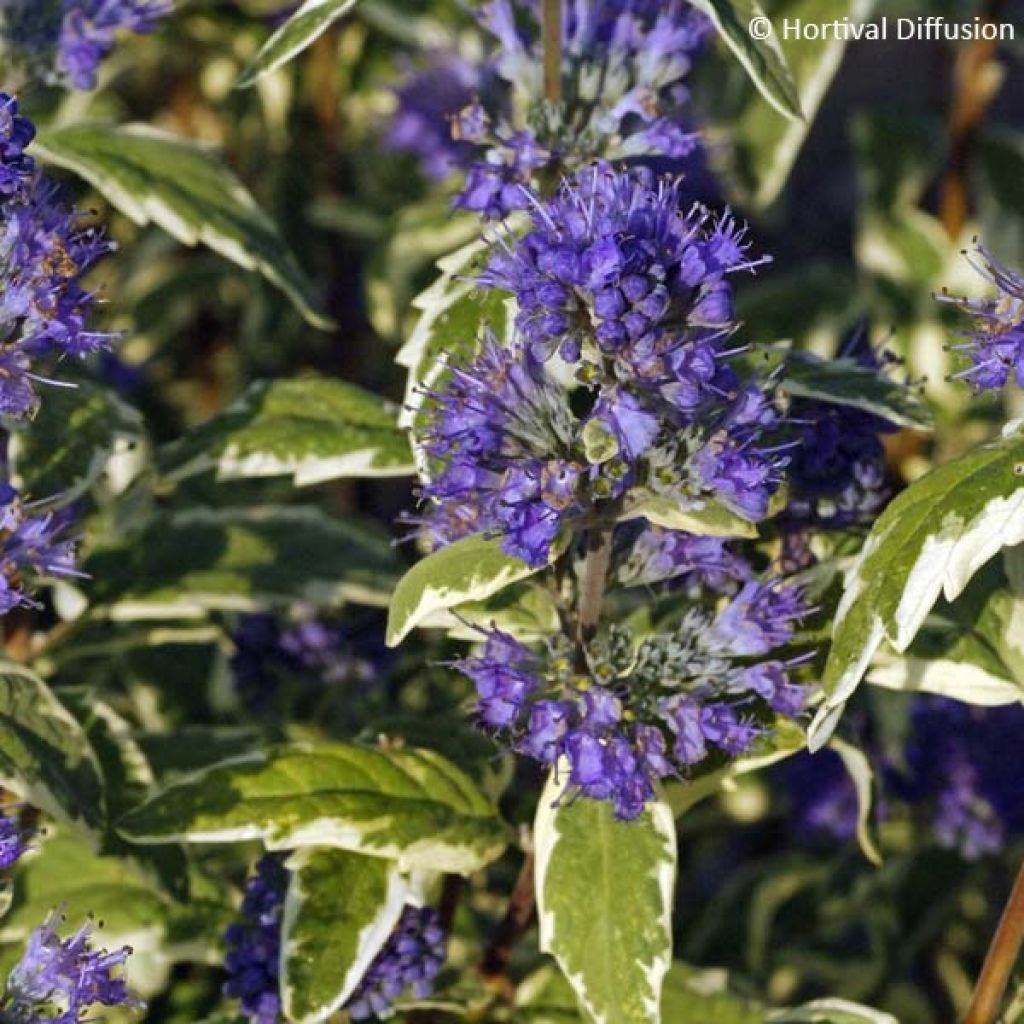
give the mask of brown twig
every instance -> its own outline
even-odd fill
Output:
[[[949,151],[947,168],[939,187],[939,217],[949,237],[958,238],[969,216],[969,174],[977,135],[989,108],[999,90],[1002,78],[996,56],[998,45],[996,40],[980,39],[958,50],[954,70],[953,98],[947,124]],[[989,0],[979,17],[986,23],[995,23],[1005,0]]]
[[[963,1024],[994,1024],[1004,997],[1007,985],[1024,943],[1024,864],[1022,864],[994,935],[983,965],[971,1004]]]
[[[536,914],[534,872],[535,863],[533,851],[527,850],[518,879],[509,900],[504,917],[495,930],[490,943],[485,951],[479,967],[480,974],[491,984],[502,989],[504,994],[511,996],[513,991],[512,984],[506,973],[515,946],[532,925]]]
[[[600,618],[613,547],[613,531],[609,528],[589,530],[586,538],[587,550],[581,574],[577,621],[578,643],[582,649],[592,638]]]
[[[562,0],[543,0],[542,34],[544,57],[544,93],[547,100],[553,103],[560,103],[562,99],[562,69],[561,65],[562,27]]]

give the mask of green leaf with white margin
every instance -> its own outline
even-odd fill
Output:
[[[533,567],[521,559],[507,554],[502,550],[501,539],[476,534],[455,541],[428,555],[409,570],[398,583],[391,601],[387,627],[387,645],[396,647],[414,628],[439,613],[466,603],[484,601],[506,587],[538,572],[541,567]],[[559,544],[552,544],[549,561],[554,561],[560,552]]]
[[[838,998],[822,998],[795,1008],[773,1010],[766,1013],[764,1017],[765,1024],[900,1024],[897,1018],[885,1012]]]
[[[80,826],[93,836],[102,831],[105,818],[105,799],[100,765],[83,729],[45,683],[26,667],[7,662],[0,664],[0,786],[13,792],[56,819]]]
[[[96,937],[106,949],[130,944],[133,952],[124,969],[132,987],[146,997],[163,989],[172,967],[174,951],[167,948],[166,939],[170,905],[159,896],[144,876],[134,872],[122,858],[97,856],[78,835],[62,830],[47,830],[37,851],[21,862],[15,876],[14,907],[0,927],[0,941],[21,944],[55,907],[62,906],[70,928],[75,928],[88,917],[103,923]]]
[[[255,84],[259,79],[284,65],[309,46],[335,22],[353,8],[358,0],[307,0],[269,38],[240,76],[235,88],[247,88]]]
[[[523,641],[540,640],[559,630],[560,623],[558,607],[553,594],[545,587],[526,581],[505,588],[487,600],[461,604],[452,609],[435,613],[420,622],[419,628],[444,628],[450,638],[479,643],[482,629],[497,628]]]
[[[95,551],[82,566],[91,577],[90,598],[97,614],[121,621],[151,618],[200,618],[210,610],[250,611],[268,604],[284,606],[299,601],[321,604],[347,600],[383,606],[394,587],[398,566],[387,537],[374,529],[332,517],[316,507],[274,506],[265,508],[187,509],[158,513],[138,535]]]
[[[873,527],[859,557],[848,572],[833,629],[832,644],[822,683],[827,696],[812,725],[808,741],[813,750],[819,748],[832,732],[846,700],[853,694],[883,641],[887,641],[898,654],[907,651],[941,594],[953,602],[965,589],[976,572],[1003,548],[1024,543],[1024,429],[1013,423],[1002,438],[938,468],[913,483],[890,503]]]
[[[351,995],[398,922],[410,892],[410,884],[395,862],[337,849],[306,847],[293,854],[286,863],[291,875],[283,909],[280,984],[285,1016],[296,1024],[319,1024],[341,1008]]]
[[[867,671],[867,683],[903,692],[928,692],[983,706],[998,706],[1024,702],[1024,592],[1012,582],[1017,569],[1010,564],[1019,557],[1020,547],[1005,551],[1005,570],[995,559],[976,575],[965,591],[952,605],[941,600],[903,656],[884,643]]]
[[[881,866],[883,859],[871,833],[870,816],[873,800],[873,772],[870,761],[860,749],[834,736],[828,745],[839,756],[854,786],[857,802],[856,838],[863,854],[874,866]]]
[[[390,403],[345,381],[311,378],[254,383],[240,400],[159,453],[157,462],[163,474],[176,481],[213,469],[220,480],[292,475],[296,486],[302,487],[345,477],[386,477],[410,475],[414,470],[407,434],[397,426],[398,409]]]
[[[78,123],[39,132],[32,152],[46,162],[83,177],[125,215],[141,226],[154,222],[183,244],[193,246],[202,243],[246,270],[256,271],[283,291],[310,324],[321,329],[333,329],[334,322],[316,307],[312,286],[273,222],[260,208],[248,190],[210,147],[142,124]]]
[[[60,504],[64,505],[79,498],[97,482],[114,456],[144,443],[145,431],[141,414],[125,403],[112,391],[85,381],[76,381],[76,388],[50,388],[35,418],[10,434],[10,452],[15,484],[36,500],[59,496]]]
[[[880,373],[846,358],[823,359],[807,351],[791,350],[785,355],[782,388],[792,396],[856,408],[883,418],[894,424],[918,430],[930,430],[934,423],[929,409],[907,386]]]
[[[645,518],[654,525],[667,529],[686,531],[695,535],[751,539],[758,537],[756,525],[732,512],[724,506],[709,499],[697,499],[688,505],[683,505],[671,497],[635,489],[621,517],[623,521]]]
[[[757,96],[753,96],[733,122],[734,131],[752,203],[760,209],[770,205],[782,189],[829,87],[839,68],[848,44],[838,33],[823,39],[782,39],[780,44],[793,78],[805,120],[784,118],[765,111]],[[865,22],[871,15],[875,0],[785,0],[772,6],[773,19],[777,25],[788,19],[798,19],[805,23],[823,24],[845,20],[855,25]]]
[[[755,39],[748,28],[754,18],[764,18],[764,10],[756,0],[693,0],[694,6],[709,16],[721,36],[763,96],[777,110],[788,119],[802,119],[800,96],[774,29],[766,40]]]
[[[275,747],[266,752],[214,766],[169,786],[121,819],[119,832],[130,841],[149,844],[172,842],[229,843],[260,839],[271,849],[292,849],[305,846],[327,846],[398,861],[400,867],[470,874],[500,855],[507,844],[507,834],[493,806],[462,771],[430,750],[385,750],[342,744]]]
[[[635,822],[616,821],[610,803],[583,798],[571,799],[564,792],[565,772],[561,784],[552,775],[541,797],[535,822],[536,884],[541,950],[553,954],[594,1024],[655,1024],[661,1020],[660,1004],[663,981],[672,957],[671,915],[677,864],[676,834],[672,812],[663,800],[653,800]]]

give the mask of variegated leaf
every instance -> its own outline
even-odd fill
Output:
[[[464,773],[440,756],[425,750],[386,750],[341,744],[282,746],[246,759],[222,763],[164,789],[123,818],[118,829],[130,841],[149,844],[170,842],[217,843],[262,839],[270,849],[292,849],[307,846],[330,847],[397,861],[401,867],[469,874],[500,855],[508,838],[494,808]]]
[[[857,687],[883,641],[900,654],[908,649],[941,595],[952,602],[963,592],[976,572],[1005,547],[1024,543],[1024,434],[1018,424],[1003,437],[929,473],[896,497],[876,522],[857,561],[848,572],[833,631],[832,644],[823,680],[826,697],[809,734],[812,748],[820,747],[832,732],[844,704]]]
[[[637,821],[617,821],[608,802],[582,798],[573,800],[563,792],[564,774],[560,782],[553,776],[542,794],[535,822],[536,886],[541,948],[554,956],[581,1003],[596,1024],[659,1024],[662,985],[672,959],[671,914],[677,862],[676,832],[672,812],[662,800],[653,800]]]
[[[291,874],[283,910],[280,982],[284,1014],[296,1024],[319,1024],[341,1008],[350,997],[398,921],[412,888],[396,862],[331,848],[305,847],[291,856],[287,865]]]

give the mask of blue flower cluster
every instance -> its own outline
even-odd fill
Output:
[[[86,91],[95,87],[99,66],[113,48],[117,34],[122,31],[144,34],[153,31],[160,19],[172,11],[171,0],[0,0],[0,29],[6,54],[24,64],[30,72],[44,80]]]
[[[566,403],[564,391],[545,377],[543,369],[522,345],[504,346],[492,335],[486,336],[477,357],[466,365],[452,364],[445,389],[432,394],[433,406],[421,443],[438,470],[423,487],[420,496],[428,501],[423,520],[426,534],[437,545],[471,533],[482,532],[501,534],[505,550],[532,565],[543,565],[563,523],[581,511],[581,483],[587,467],[574,453],[577,425]]]
[[[968,258],[971,265],[986,282],[996,290],[997,297],[974,300],[942,294],[938,300],[955,305],[973,321],[971,328],[962,332],[966,340],[949,348],[968,359],[972,365],[953,374],[953,378],[966,380],[977,391],[1002,389],[1011,379],[1019,386],[1024,387],[1024,277],[998,261],[987,248],[979,244]]]
[[[748,259],[743,230],[728,216],[715,220],[699,207],[683,212],[677,187],[639,169],[617,171],[602,163],[566,181],[551,200],[531,193],[533,228],[522,238],[500,238],[478,280],[485,287],[509,292],[517,299],[519,339],[506,347],[490,336],[473,362],[451,366],[444,383],[429,395],[430,423],[421,440],[433,469],[426,487],[428,533],[439,543],[479,530],[502,535],[506,550],[536,566],[544,565],[562,524],[595,511],[595,503],[620,501],[629,488],[640,488],[685,507],[716,501],[750,522],[763,519],[782,478],[789,445],[772,440],[784,426],[771,385],[755,379],[742,380],[736,368],[729,274],[754,268],[759,261]],[[556,355],[576,373],[573,388],[557,381],[546,365]]]
[[[113,1007],[137,1008],[143,1006],[130,992],[122,975],[114,972],[124,965],[131,951],[127,946],[112,952],[91,948],[92,926],[87,922],[69,938],[61,939],[57,930],[61,922],[61,915],[55,911],[30,937],[22,958],[11,971],[6,982],[4,1012],[11,1020],[43,1024],[76,1024],[89,1018],[84,1015],[97,1004]]]
[[[0,870],[6,870],[13,866],[29,849],[30,832],[22,826],[17,809],[9,807],[0,812]]]
[[[225,933],[224,940],[227,950],[224,963],[228,976],[223,990],[228,997],[239,1000],[242,1012],[254,1024],[276,1024],[283,1020],[278,982],[282,911],[289,875],[280,855],[268,854],[261,858],[246,885],[240,920],[231,924]],[[433,982],[445,959],[446,937],[435,909],[406,907],[391,935],[372,963],[345,1007],[352,1020],[359,1020],[386,1015],[395,999],[409,988],[420,999],[430,994]]]
[[[477,21],[498,48],[471,73],[465,62],[454,56],[436,57],[433,66],[412,76],[398,91],[398,106],[390,141],[419,154],[431,176],[457,167],[468,172],[456,205],[495,220],[529,205],[525,191],[547,170],[571,171],[596,158],[620,161],[651,160],[678,171],[700,162],[701,140],[687,118],[688,91],[684,81],[711,34],[710,21],[684,0],[661,3],[650,0],[576,0],[563,5],[563,76],[566,88],[565,103],[556,108],[543,100],[539,0],[489,0],[478,9]],[[446,131],[463,145],[456,151],[442,138]],[[407,130],[414,124],[418,130],[415,137]]]
[[[873,522],[892,495],[886,481],[884,436],[900,429],[896,424],[880,416],[849,405],[838,405],[812,399],[794,398],[789,406],[788,418],[796,427],[801,443],[793,448],[787,471],[789,490],[786,519],[792,522],[823,527],[845,527]],[[881,375],[897,358],[882,350],[874,350],[863,327],[850,335],[840,350],[839,357]]]
[[[968,861],[1002,850],[1010,839],[1024,835],[1024,804],[1019,785],[1024,759],[1017,738],[1024,723],[1024,710],[1021,706],[985,708],[941,697],[923,696],[913,700],[904,747],[896,757],[868,742],[873,760],[880,765],[885,814],[895,814],[900,807],[925,825],[938,846],[957,850]],[[814,755],[801,755],[781,767],[780,774],[790,796],[792,814],[802,831],[847,839],[855,834],[858,805],[854,785],[836,754],[827,751]]]
[[[447,938],[436,910],[430,907],[407,907],[403,911],[399,921],[384,947],[374,960],[346,1006],[350,1018],[355,1021],[387,1016],[395,1000],[409,989],[416,998],[426,998],[433,990],[434,981],[446,958]]]
[[[0,93],[0,415],[24,419],[33,413],[38,405],[37,383],[54,383],[34,370],[38,360],[85,356],[100,350],[110,342],[111,335],[90,331],[87,323],[95,298],[82,284],[83,275],[113,247],[97,230],[83,225],[79,213],[60,203],[55,186],[38,173],[25,149],[34,136],[34,126],[19,114],[16,100]]]
[[[432,180],[442,181],[454,172],[469,168],[477,148],[472,143],[453,137],[452,119],[475,100],[486,86],[488,75],[484,66],[472,63],[453,53],[441,51],[432,53],[424,67],[409,70],[395,90],[397,109],[390,123],[385,142],[391,149],[409,153],[415,156],[424,174]]]
[[[759,737],[772,730],[776,715],[795,718],[803,711],[809,688],[791,681],[790,672],[802,659],[785,660],[778,652],[793,640],[797,621],[809,611],[799,590],[776,581],[749,581],[716,613],[691,608],[674,634],[655,634],[635,641],[626,630],[611,626],[586,647],[586,666],[581,666],[560,637],[539,654],[497,629],[488,634],[481,653],[457,663],[457,668],[473,682],[477,692],[476,713],[482,726],[515,750],[549,767],[566,766],[568,791],[611,802],[618,818],[635,819],[653,795],[656,781],[671,777],[686,778],[707,761],[747,754]]]
[[[228,978],[224,986],[224,995],[239,1000],[243,1013],[255,1024],[274,1024],[281,1019],[281,1005],[278,985],[281,919],[288,874],[279,856],[268,854],[261,858],[245,887],[240,920],[232,923],[225,932],[224,941],[227,950],[224,963]]]
[[[45,512],[32,515],[30,506],[25,505],[15,490],[8,485],[0,483],[0,615],[4,615],[18,607],[34,607],[35,603],[25,590],[27,578],[66,578],[80,575],[75,568],[75,544],[62,536],[70,522],[64,514]]]
[[[298,676],[328,685],[346,682],[373,682],[379,678],[386,655],[381,639],[373,632],[357,636],[343,626],[307,612],[287,622],[267,613],[241,615],[232,634],[234,649],[230,663],[235,690],[245,705],[255,714],[267,711],[279,690],[283,679]]]
[[[1003,848],[1009,837],[1024,834],[1024,805],[1020,785],[1024,762],[1019,737],[1024,721],[1024,706],[985,708],[939,697],[922,697],[914,704],[910,732],[904,751],[905,771],[893,773],[891,785],[895,793],[930,810],[935,838],[941,846],[959,849],[968,860]]]

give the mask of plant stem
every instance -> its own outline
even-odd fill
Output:
[[[535,898],[534,869],[535,864],[533,850],[527,850],[516,884],[510,897],[504,917],[497,927],[480,963],[479,971],[484,978],[493,983],[498,983],[511,991],[511,984],[506,974],[508,964],[515,946],[532,924],[536,913]]]
[[[562,0],[542,0],[542,35],[544,55],[544,90],[545,98],[552,103],[560,103],[562,98],[561,48],[562,44]]]
[[[1024,864],[1022,864],[987,953],[972,1001],[963,1024],[994,1024],[1010,977],[1024,942]]]
[[[613,532],[611,528],[590,530],[587,535],[587,550],[581,575],[577,624],[578,631],[577,640],[581,648],[593,637],[601,614],[608,572],[611,560],[613,541]]]

